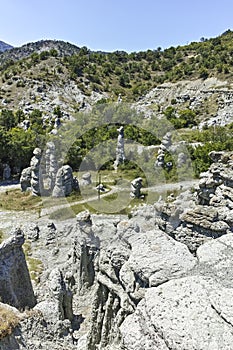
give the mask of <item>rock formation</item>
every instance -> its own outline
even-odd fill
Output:
[[[73,186],[73,175],[72,168],[68,165],[63,165],[58,171],[56,175],[56,179],[52,194],[53,197],[63,197],[67,196],[72,192]]]
[[[116,171],[117,169],[118,165],[124,162],[126,158],[125,159],[124,144],[124,127],[122,126],[118,129],[117,130],[119,134],[118,135],[116,151],[116,159],[114,163],[114,167]]]
[[[20,183],[21,189],[24,193],[28,188],[32,187],[31,186],[31,167],[26,167],[28,168],[23,169],[21,173],[20,179]]]
[[[133,211],[130,218],[121,216],[92,215],[88,212],[82,212],[66,223],[57,223],[50,246],[44,245],[48,232],[48,222],[42,221],[38,225],[40,236],[39,240],[32,240],[31,244],[35,249],[33,253],[43,261],[44,268],[37,286],[38,304],[33,310],[39,314],[20,321],[21,334],[16,343],[24,341],[24,348],[41,349],[52,347],[56,350],[84,350],[120,350],[147,349],[176,350],[231,349],[233,340],[232,329],[233,291],[231,277],[233,270],[232,252],[233,248],[233,214],[233,183],[232,179],[233,157],[231,152],[227,154],[210,154],[215,162],[201,179],[195,190],[182,192],[177,196],[170,196],[168,201],[161,200],[151,205],[144,204]],[[206,195],[207,188],[212,190]]]
[[[84,291],[88,288],[93,285],[95,277],[95,262],[100,246],[99,239],[95,235],[93,231],[93,225],[90,214],[89,212],[82,212],[76,216],[76,220],[75,235],[74,239],[73,262],[76,267],[77,275],[77,283],[79,291]]]
[[[141,177],[134,179],[131,183],[131,189],[130,196],[133,198],[141,198],[142,196],[141,192],[142,184],[142,178]]]
[[[40,167],[41,153],[41,149],[37,148],[35,148],[33,152],[34,156],[32,158],[30,163],[31,173],[31,186],[32,194],[38,196],[41,194],[41,180]]]
[[[40,310],[47,321],[51,322],[56,323],[60,320],[68,319],[71,323],[74,318],[72,304],[72,293],[65,283],[64,277],[62,272],[57,268],[56,268],[51,271],[47,281],[46,286],[48,290],[48,296],[46,300],[41,302],[36,305],[35,310]]]
[[[91,184],[92,183],[91,174],[92,173],[86,172],[88,173],[84,173],[82,176],[82,180],[81,178],[80,185],[83,186],[87,186]]]
[[[47,146],[45,154],[45,171],[48,182],[47,187],[50,192],[53,188],[54,188],[56,176],[58,169],[58,164],[56,154],[55,145],[53,142],[49,142],[45,145]]]
[[[17,308],[22,309],[28,307],[32,308],[36,302],[25,258],[23,251],[22,246],[24,242],[24,237],[21,230],[17,229],[14,233],[13,237],[11,237],[5,241],[0,245],[0,293],[1,301],[9,304]]]
[[[160,149],[159,147],[157,159],[155,163],[155,166],[158,167],[164,167],[166,166],[165,161],[165,156],[166,152],[168,152],[171,145],[172,144],[171,139],[172,136],[170,132],[169,132],[165,134],[161,142]]]
[[[3,163],[3,180],[10,180],[11,176],[11,169],[9,165],[10,164],[5,163],[4,165]]]

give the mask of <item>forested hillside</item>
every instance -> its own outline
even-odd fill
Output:
[[[231,140],[231,115],[227,126],[208,124],[208,120],[215,117],[222,105],[226,106],[232,93],[233,73],[233,32],[229,30],[218,37],[210,39],[201,38],[199,42],[194,42],[184,46],[172,47],[165,49],[158,47],[153,50],[130,53],[119,51],[109,53],[103,52],[93,52],[86,47],[80,48],[66,42],[46,40],[27,44],[20,48],[14,48],[0,54],[0,164],[9,163],[12,169],[17,173],[24,167],[28,165],[34,146],[43,147],[49,134],[53,130],[55,118],[59,118],[63,124],[68,122],[79,113],[90,111],[95,106],[108,102],[115,103],[120,96],[122,101],[132,103],[137,110],[137,102],[142,101],[142,118],[148,117],[146,113],[147,104],[152,111],[154,116],[163,116],[182,134],[184,139],[189,142],[202,142],[201,149],[190,150],[194,161],[198,159],[197,172],[204,170],[209,165],[209,161],[205,159],[207,151],[220,148],[232,149]],[[174,95],[167,97],[163,91],[163,83],[178,84],[185,81],[192,82],[200,81],[194,89],[196,95],[203,91],[203,96],[193,105],[193,98]],[[94,144],[100,141],[104,133],[92,133],[90,119],[90,131],[80,139],[69,154],[72,165],[78,168],[78,162],[74,163],[73,159],[77,152],[82,155],[93,146],[93,142],[89,142],[91,135],[95,139]],[[138,141],[145,145],[159,144],[158,140],[134,128],[134,135],[138,135]],[[155,100],[147,98],[154,89],[160,93],[159,103]],[[216,80],[216,87],[212,84],[208,91],[204,91],[205,83],[211,78]],[[199,128],[199,124],[205,122],[208,135],[203,132],[194,130]],[[114,130],[104,132],[110,137],[116,136],[116,126]],[[132,136],[132,128],[127,127],[125,132]],[[228,94],[226,100],[221,96],[227,88]],[[27,120],[29,126],[26,132],[23,124]]]

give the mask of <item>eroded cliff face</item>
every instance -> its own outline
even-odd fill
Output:
[[[29,273],[22,246],[24,242],[24,237],[22,232],[19,228],[13,236],[3,242],[0,246],[0,293],[1,301],[10,305],[14,306],[19,309],[31,308],[35,305],[36,301],[33,290]]]

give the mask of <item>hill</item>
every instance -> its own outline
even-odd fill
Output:
[[[0,53],[3,52],[4,52],[13,48],[14,47],[2,41],[0,41]]]
[[[97,93],[99,97],[115,101],[120,93],[126,102],[136,101],[157,86],[169,82],[174,83],[185,80],[192,81],[199,79],[216,78],[220,81],[227,81],[230,85],[233,81],[233,32],[228,30],[219,37],[207,40],[202,38],[200,42],[194,42],[188,45],[168,48],[163,51],[159,48],[140,52],[127,53],[123,51],[118,51],[109,53],[99,52],[93,52],[85,47],[80,48],[74,45],[60,41],[44,40],[34,43],[30,43],[19,48],[15,48],[0,54],[0,62],[1,96],[7,106],[14,108],[19,105],[18,95],[27,104],[31,103],[29,96],[34,95],[40,99],[41,89],[49,94],[54,90],[54,94],[49,97],[51,103],[62,95],[64,103],[66,99],[74,111],[78,103],[71,103],[70,95],[73,95],[75,101],[79,103],[84,95],[91,101],[90,97],[93,93]],[[20,108],[24,108],[21,103]]]
[[[107,102],[116,102],[120,93],[123,101],[131,103],[138,111],[142,112],[144,117],[152,120],[153,127],[158,123],[158,119],[165,116],[178,132],[190,142],[203,142],[203,134],[199,134],[192,129],[205,129],[212,128],[206,139],[210,140],[214,139],[219,143],[208,145],[204,151],[207,158],[208,151],[225,147],[231,151],[232,145],[226,140],[231,133],[231,127],[233,120],[233,32],[229,30],[216,38],[205,39],[182,46],[128,53],[123,51],[109,52],[94,52],[85,47],[79,47],[62,41],[44,40],[7,51],[0,55],[0,129],[1,139],[0,144],[1,154],[0,163],[7,162],[11,164],[19,163],[19,168],[28,164],[34,146],[40,146],[44,141],[46,135],[51,131],[55,118],[59,116],[64,124],[71,119],[80,111],[89,111],[93,106]],[[30,132],[25,135],[18,129],[25,119],[30,121]],[[81,142],[83,154],[94,144],[90,140],[97,135],[96,131],[87,142]],[[196,171],[205,170],[209,163],[208,159]],[[145,139],[149,136],[142,133],[142,138],[147,146],[152,144]],[[223,127],[226,125],[230,126],[220,130],[217,137],[216,126]],[[192,157],[202,157],[202,150],[198,156],[196,152]],[[81,145],[76,145],[78,151]],[[92,125],[91,119],[88,125]]]
[[[34,53],[38,53],[38,54],[44,51],[56,50],[58,56],[65,56],[72,55],[76,53],[78,53],[79,49],[78,47],[70,43],[64,42],[65,41],[53,40],[43,40],[39,41],[26,44],[21,47],[13,48],[14,47],[9,47],[14,49],[10,51],[5,52],[0,55],[0,61],[2,65],[6,62],[11,61],[17,61],[28,57],[32,54]]]

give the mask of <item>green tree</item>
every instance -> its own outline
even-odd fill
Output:
[[[0,126],[4,127],[6,130],[10,130],[13,127],[17,125],[17,120],[12,110],[9,110],[5,109],[1,111],[0,118]]]

